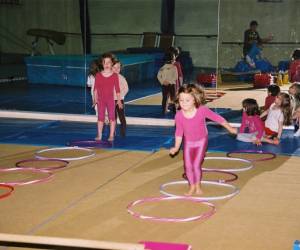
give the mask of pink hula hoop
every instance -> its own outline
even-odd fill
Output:
[[[215,206],[211,203],[203,201],[198,200],[191,197],[167,197],[161,196],[163,197],[153,197],[140,199],[133,202],[128,205],[127,208],[128,213],[135,217],[136,218],[147,220],[155,221],[168,222],[186,222],[200,220],[204,220],[212,216],[216,211],[216,210]],[[182,200],[194,202],[203,204],[211,208],[210,209],[210,210],[199,215],[191,217],[181,218],[172,218],[160,217],[143,215],[139,213],[133,211],[132,208],[133,207],[139,204],[141,204],[149,202],[154,202],[161,201],[163,200]]]
[[[4,184],[0,184],[0,188],[4,188],[9,190],[5,193],[1,195],[0,194],[0,199],[6,198],[7,197],[14,191],[14,187],[9,185]]]
[[[51,171],[61,169],[67,167],[67,166],[69,163],[68,161],[57,159],[42,159],[34,158],[32,159],[28,159],[22,160],[16,163],[16,167],[21,168],[27,168],[38,169]],[[61,165],[57,166],[51,166],[42,168],[32,167],[27,167],[26,164],[24,166],[24,163],[30,163],[31,162],[55,162],[62,163]]]
[[[235,151],[231,151],[226,154],[227,157],[233,157],[230,155],[235,154],[239,154],[237,153],[244,154],[242,153],[248,154],[246,153],[251,154],[267,154],[271,155],[268,157],[264,157],[264,158],[249,160],[253,162],[261,161],[265,161],[270,160],[276,158],[276,154],[273,153],[268,151],[256,150],[237,150]]]
[[[43,170],[32,168],[8,168],[4,169],[0,169],[0,173],[3,172],[12,172],[16,171],[21,172],[25,172],[42,173],[47,175],[47,176],[42,178],[38,178],[34,180],[28,181],[23,181],[5,182],[0,182],[0,184],[4,185],[19,186],[33,184],[38,183],[45,182],[49,180],[53,177],[53,173],[47,170]]]

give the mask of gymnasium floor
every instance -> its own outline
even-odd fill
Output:
[[[117,136],[115,144],[94,149],[95,156],[85,159],[70,162],[66,168],[55,171],[53,179],[47,182],[16,187],[12,195],[1,200],[0,207],[1,214],[0,227],[1,233],[8,233],[76,238],[135,243],[145,240],[154,241],[186,243],[192,245],[194,250],[233,250],[238,249],[251,250],[264,249],[280,250],[291,249],[295,240],[300,239],[299,180],[300,175],[299,164],[299,139],[292,136],[291,132],[286,131],[281,146],[263,145],[261,149],[277,153],[277,158],[267,161],[256,161],[252,169],[237,173],[238,179],[233,184],[240,188],[240,193],[229,200],[214,201],[217,211],[211,218],[201,221],[174,223],[168,222],[155,222],[135,218],[126,212],[126,207],[130,202],[147,197],[160,196],[159,189],[161,184],[176,180],[182,180],[182,153],[172,159],[168,154],[168,149],[172,144],[174,128],[170,127],[129,125],[128,136],[125,140]],[[1,123],[0,138],[0,168],[14,167],[18,161],[34,157],[35,153],[40,149],[65,146],[72,140],[91,139],[95,136],[95,124],[49,121],[17,120],[10,118],[0,118]],[[205,206],[186,201],[166,201],[140,205],[134,210],[147,215],[174,217],[189,217],[198,215],[207,210]],[[253,149],[252,145],[237,142],[221,128],[210,125],[209,130],[209,148],[207,156],[225,156],[229,150],[244,149]],[[266,94],[263,90],[227,90],[223,97],[208,104],[211,108],[239,110],[241,101],[246,97],[255,97],[261,104]],[[245,165],[238,162],[214,160],[203,163],[205,168],[239,168]],[[2,182],[24,179],[33,179],[37,175],[20,173],[2,173]],[[203,185],[204,194],[208,196],[227,195],[230,191],[223,188]],[[160,100],[159,94],[135,102],[135,105],[156,105]],[[168,187],[169,191],[182,195],[186,190],[186,186]],[[82,152],[75,151],[56,154],[62,157],[82,156]],[[227,177],[220,174],[204,173],[204,180]],[[254,156],[238,156],[243,157],[264,157],[264,155]],[[48,157],[53,157],[54,153],[49,152]]]

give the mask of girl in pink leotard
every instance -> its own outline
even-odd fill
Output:
[[[119,78],[118,74],[113,72],[113,62],[114,56],[110,53],[106,53],[102,55],[101,59],[103,70],[97,73],[95,79],[94,95],[93,102],[95,106],[97,103],[98,113],[98,123],[97,121],[98,129],[98,134],[95,140],[101,140],[105,117],[105,110],[107,110],[110,123],[110,134],[108,140],[113,142],[115,131],[116,126],[115,115],[115,110],[114,91],[116,92],[117,100],[117,105],[121,108],[123,107],[121,102],[120,93]]]
[[[185,84],[179,88],[178,95],[178,99],[180,108],[180,111],[176,113],[175,120],[176,127],[175,138],[175,145],[170,150],[170,154],[174,155],[179,151],[183,136],[184,138],[184,163],[186,175],[189,183],[189,191],[185,194],[189,196],[195,194],[202,194],[201,185],[202,170],[201,166],[204,159],[208,141],[208,133],[206,125],[206,118],[207,118],[220,124],[224,127],[231,133],[236,134],[237,130],[229,125],[229,123],[222,117],[212,111],[204,105],[205,99],[204,91],[200,88],[193,84]]]

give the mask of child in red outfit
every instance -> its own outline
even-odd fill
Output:
[[[174,67],[175,65],[177,70],[178,76],[178,77],[176,81],[176,91],[177,93],[179,89],[181,85],[182,87],[183,81],[183,73],[181,63],[177,60],[179,55],[180,55],[180,48],[178,47],[171,47],[169,50],[171,54],[172,54],[174,59],[173,61]]]
[[[97,121],[98,129],[98,134],[95,140],[101,140],[105,117],[105,112],[107,109],[110,123],[110,134],[108,140],[113,142],[115,131],[116,126],[115,115],[115,110],[114,91],[116,91],[117,99],[117,105],[122,108],[121,98],[120,97],[120,93],[119,78],[117,73],[114,73],[112,69],[113,65],[113,55],[109,53],[102,54],[101,61],[103,66],[103,70],[97,73],[95,79],[94,95],[93,102],[95,106],[97,103],[98,111],[98,123]]]
[[[296,49],[293,53],[292,57],[292,61],[290,62],[289,71],[289,81],[292,83],[296,82],[300,82],[300,49]]]
[[[264,110],[270,109],[269,108],[274,101],[275,101],[276,97],[280,92],[280,87],[274,84],[270,85],[269,85],[267,89],[267,98],[266,96],[265,101]]]

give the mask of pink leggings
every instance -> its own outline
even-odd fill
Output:
[[[205,154],[207,147],[208,138],[206,137],[198,141],[186,141],[184,144],[184,163],[186,175],[190,185],[200,183],[202,176],[202,168],[201,166],[205,156]]]

